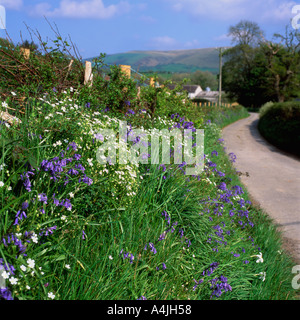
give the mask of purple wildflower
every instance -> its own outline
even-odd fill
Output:
[[[74,151],[78,150],[77,149],[77,146],[75,142],[71,142],[71,144],[70,142],[67,148],[68,151],[71,146]]]
[[[9,288],[0,288],[0,299],[3,298],[1,299],[8,300],[13,300],[13,298],[11,292],[7,289]]]
[[[232,291],[232,287],[227,283],[227,278],[222,275],[219,277],[215,278],[210,281],[211,285],[210,289],[214,290],[211,295],[211,298],[215,297],[219,297],[221,296],[223,292]]]
[[[47,196],[45,193],[42,193],[38,195],[38,200],[41,202],[45,202],[43,203],[47,204],[47,199],[48,201]]]
[[[27,209],[29,205],[27,201],[26,201],[22,203],[22,210],[27,210]]]
[[[155,248],[153,243],[151,242],[149,242],[149,247],[152,253],[153,252],[155,255],[157,252],[157,250]],[[147,250],[147,243],[144,248],[144,250]]]
[[[30,181],[28,177],[24,182],[23,184],[26,190],[29,192],[31,191],[31,186],[32,186]]]
[[[74,154],[73,157],[74,160],[79,160],[81,157],[81,155],[79,154]]]
[[[200,285],[203,281],[203,279],[201,279],[198,281],[194,279],[194,281],[196,284],[195,286],[194,284],[193,291],[195,291],[199,284]]]
[[[69,171],[67,173],[67,174],[72,175],[77,175],[79,172],[73,168],[69,169]]]
[[[104,139],[103,135],[99,134],[101,133],[96,133],[98,134],[95,134],[95,138],[98,140],[102,141],[103,143]]]
[[[163,211],[162,214],[163,217],[164,215],[165,219],[166,221],[167,219],[167,224],[169,225],[170,224],[170,220],[171,218],[166,211]]]
[[[23,218],[27,218],[26,213],[23,211],[19,210],[16,215],[15,218],[14,226],[15,225],[19,225],[19,220],[22,220]]]
[[[79,183],[82,182],[88,185],[91,185],[93,182],[93,180],[85,175],[84,176],[83,178],[79,178]]]

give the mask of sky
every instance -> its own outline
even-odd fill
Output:
[[[134,50],[179,50],[229,46],[233,44],[228,36],[228,27],[236,25],[241,19],[256,22],[265,33],[266,39],[272,40],[274,33],[284,34],[286,26],[291,25],[291,19],[297,15],[293,7],[300,5],[300,1],[278,0],[149,0],[18,0],[0,0],[0,16],[1,14],[1,6],[5,8],[6,24],[6,30],[0,28],[0,37],[9,36],[15,44],[21,42],[21,34],[23,40],[27,39],[31,41],[31,35],[34,42],[39,43],[32,31],[28,33],[28,26],[31,30],[38,31],[44,41],[55,40],[56,36],[49,25],[47,19],[52,26],[56,25],[63,39],[71,39],[76,46],[82,58],[96,57],[101,53],[109,54],[126,52]]]

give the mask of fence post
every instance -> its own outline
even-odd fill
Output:
[[[121,70],[129,79],[131,76],[131,66],[129,65],[120,65]]]
[[[150,86],[153,87],[154,87],[155,84],[154,79],[153,77],[150,77]]]
[[[20,51],[26,60],[28,60],[30,56],[30,49],[21,47],[20,50]]]
[[[140,96],[141,88],[139,85],[137,88],[137,98],[140,99]]]
[[[92,84],[93,78],[92,69],[92,65],[90,61],[85,61],[85,70],[84,81],[84,85],[89,84],[90,87]]]

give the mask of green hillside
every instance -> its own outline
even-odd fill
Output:
[[[204,48],[202,49],[183,50],[165,51],[130,51],[130,52],[107,55],[104,61],[108,64],[118,64],[131,65],[131,67],[142,72],[152,71],[155,72],[193,72],[197,70],[209,71],[213,73],[217,74],[219,69],[219,58],[218,51],[214,48]],[[89,60],[94,58],[90,58]]]

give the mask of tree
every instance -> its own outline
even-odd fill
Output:
[[[211,88],[213,90],[217,90],[218,84],[217,77],[210,72],[208,71],[204,71],[198,70],[191,74],[191,83],[194,84],[200,85],[203,90],[207,87]]]
[[[273,38],[280,40],[279,43],[269,41],[265,41],[261,46],[261,48],[264,52],[266,59],[266,64],[268,77],[269,89],[274,90],[276,95],[276,99],[278,102],[282,102],[294,96],[295,97],[300,90],[300,85],[299,81],[300,75],[300,32],[291,28],[290,26],[286,26],[285,35],[275,34]]]
[[[232,37],[232,42],[237,44],[240,45],[247,45],[254,46],[260,43],[261,40],[264,34],[264,33],[260,28],[257,23],[251,21],[245,20],[241,20],[239,23],[234,26],[230,26],[228,36]]]
[[[208,71],[196,70],[198,71],[196,71],[192,73],[176,73],[172,75],[172,81],[177,82],[177,83],[181,82],[185,79],[188,79],[187,80],[186,84],[197,85],[201,86],[201,87],[204,91],[206,87],[210,87],[212,90],[216,90],[218,86],[218,84],[217,79],[215,75]]]
[[[225,51],[223,54],[225,62],[222,69],[223,77],[223,88],[230,98],[235,100],[246,107],[257,108],[265,102],[269,101],[270,97],[269,95],[264,95],[264,81],[266,70],[263,57],[260,56],[259,48],[254,48],[248,45],[244,45],[240,44]]]
[[[237,45],[225,51],[224,56],[225,62],[223,66],[223,88],[228,94],[231,99],[235,99],[244,106],[257,108],[266,102],[271,101],[275,101],[282,102],[300,96],[300,38],[299,31],[286,27],[285,35],[275,34],[274,37],[278,42],[266,41],[262,33],[260,39],[254,46],[249,37],[244,41],[241,40]]]

